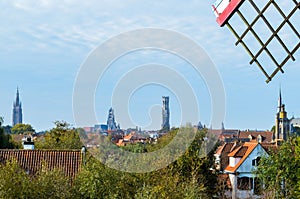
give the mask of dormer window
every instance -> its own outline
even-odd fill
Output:
[[[257,139],[258,143],[261,143],[262,141],[262,136],[260,135],[258,135]]]
[[[250,140],[251,142],[252,138],[252,135],[249,135],[248,137]]]

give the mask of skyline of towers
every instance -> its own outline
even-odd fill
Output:
[[[170,117],[169,102],[169,97],[167,96],[163,96],[162,99],[162,104],[163,102],[162,109],[162,130],[170,130],[170,123],[169,121]]]
[[[15,126],[17,124],[22,123],[22,106],[19,95],[19,90],[17,87],[16,99],[13,104],[13,109],[12,122],[12,126]]]

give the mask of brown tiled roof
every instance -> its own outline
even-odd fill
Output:
[[[221,168],[220,168],[221,170],[225,169],[228,165],[229,163],[229,159],[228,154],[238,147],[239,145],[239,143],[226,143],[224,144],[218,148],[218,149],[216,153],[218,155],[220,155],[220,164]]]
[[[208,133],[215,135],[217,137],[218,137],[222,134],[222,130],[220,129],[208,129]]]
[[[228,156],[233,157],[242,157],[240,161],[233,167],[232,167],[228,165],[225,170],[227,172],[235,172],[240,166],[244,161],[251,153],[256,147],[258,144],[259,143],[250,142],[246,142],[241,146],[239,147],[228,155]],[[243,156],[239,156],[242,154],[244,154]]]
[[[23,169],[25,169],[29,174],[33,175],[37,173],[41,167],[44,162],[50,170],[55,168],[61,170],[64,174],[72,179],[74,179],[76,175],[80,169],[82,165],[82,155],[81,150],[27,150],[5,149],[0,149],[0,162],[3,163],[8,160],[15,159]]]
[[[256,140],[257,142],[257,137],[260,135],[262,138],[262,143],[268,143],[272,142],[273,134],[273,132],[267,131],[241,131],[239,134],[239,139],[244,139],[249,138],[249,135],[251,135],[253,140]]]
[[[243,146],[235,155],[235,157],[243,157],[246,153],[248,149],[248,147],[247,146]]]
[[[268,152],[271,152],[269,151],[274,152],[276,153],[279,149],[279,147],[280,146],[276,145],[276,143],[261,143],[262,147]]]

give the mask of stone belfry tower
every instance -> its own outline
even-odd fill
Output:
[[[117,130],[118,127],[117,126],[115,121],[114,110],[111,108],[110,107],[107,121],[108,130]]]
[[[169,97],[165,96],[163,96],[162,99],[163,104],[162,109],[162,129],[164,130],[168,130],[170,129],[170,125],[169,121],[170,117],[169,102]]]
[[[15,126],[17,124],[22,123],[22,106],[19,96],[19,91],[17,87],[16,101],[15,99],[15,102],[13,104],[13,109],[12,122],[12,126]]]
[[[289,120],[287,117],[287,113],[285,110],[285,106],[282,102],[281,89],[279,92],[278,107],[278,109],[275,120],[275,132],[273,137],[274,141],[281,140],[287,140],[287,138],[289,134]]]

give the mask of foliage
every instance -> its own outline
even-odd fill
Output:
[[[70,183],[60,171],[56,170],[49,170],[45,166],[38,172],[36,176],[31,176],[25,173],[25,172],[18,164],[16,160],[11,160],[0,166],[0,198],[14,199],[15,198],[39,198],[43,199],[62,198],[72,198],[72,191]]]
[[[147,173],[127,173],[111,169],[97,160],[87,152],[84,158],[84,162],[86,163],[77,175],[71,186],[69,179],[65,179],[60,171],[54,170],[50,171],[45,164],[35,176],[27,175],[23,170],[19,168],[16,162],[9,162],[0,168],[0,198],[104,198],[164,198],[175,199],[188,198],[192,199],[197,198],[211,198],[214,193],[216,180],[216,176],[210,172],[210,160],[211,156],[207,157],[200,156],[203,146],[203,139],[206,135],[206,130],[196,132],[194,140],[187,150],[179,159],[162,169]],[[42,142],[43,146],[51,148],[66,147],[73,147],[70,142],[64,139],[69,139],[76,143],[78,138],[78,133],[75,129],[71,129],[67,123],[58,122],[55,127],[45,134],[45,138]],[[170,142],[178,132],[178,129],[173,129],[159,140],[157,144],[146,145],[147,150],[152,151],[164,146]],[[134,152],[144,152],[144,146],[138,144],[124,149]],[[77,147],[81,147],[80,143],[77,143]]]
[[[21,124],[17,124],[11,128],[11,133],[14,134],[31,134],[35,133],[35,131],[31,125],[29,124],[23,124],[19,123]]]
[[[87,164],[78,175],[74,184],[76,195],[76,197],[83,198],[154,198],[179,198],[211,198],[215,187],[216,180],[216,176],[209,171],[210,166],[209,157],[204,157],[199,155],[202,149],[203,138],[206,134],[206,130],[196,132],[195,140],[188,149],[177,161],[162,169],[148,173],[138,174],[121,172],[109,168],[105,166],[91,156],[88,157]],[[169,143],[177,133],[178,129],[174,129],[159,139],[157,144],[146,145],[146,149],[150,151],[156,150],[164,146]],[[122,149],[137,153],[144,152],[144,146],[139,144],[131,145],[133,146],[128,145]]]
[[[37,174],[34,179],[32,179],[31,183],[33,183],[38,190],[34,191],[31,195],[32,198],[46,198],[44,199],[53,198],[72,198],[72,191],[70,181],[60,170],[56,169],[52,170],[48,169],[47,164],[45,163]]]
[[[272,127],[270,131],[274,133],[275,133],[275,128],[277,127],[273,126]]]
[[[269,151],[269,157],[262,157],[256,171],[256,173],[263,183],[266,194],[270,198],[299,198],[300,195],[298,193],[298,197],[296,197],[297,193],[296,191],[297,183],[300,179],[299,170],[300,166],[299,155],[300,155],[298,151],[300,146],[299,138],[292,138],[288,141],[283,143],[276,152]],[[298,187],[299,189],[299,182]]]
[[[129,144],[125,146],[122,147],[122,149],[135,153],[143,153],[147,152],[147,148],[146,150],[145,144],[141,143],[137,143],[133,144]]]
[[[1,127],[3,128],[5,133],[10,134],[11,134],[11,129],[12,127],[8,125],[4,126]]]
[[[0,149],[10,149],[19,148],[19,145],[13,141],[11,135],[10,135],[6,133],[5,133],[4,129],[0,126]]]
[[[135,193],[137,186],[139,185],[138,180],[135,175],[114,170],[109,168],[105,166],[88,154],[87,155],[87,163],[79,174],[78,174],[74,183],[74,192],[78,198],[131,198]]]
[[[35,147],[38,149],[81,149],[82,145],[79,134],[77,130],[73,128],[70,128],[70,124],[66,122],[62,121],[56,121],[55,123],[54,121],[55,127],[45,133],[44,137],[39,138],[35,143]]]
[[[5,165],[1,165],[0,168],[0,198],[5,198],[9,199],[18,198],[26,198],[26,194],[27,196],[29,195],[28,191],[29,187],[29,179],[24,170],[22,170],[19,166],[16,161],[12,160],[13,161],[8,161]]]

